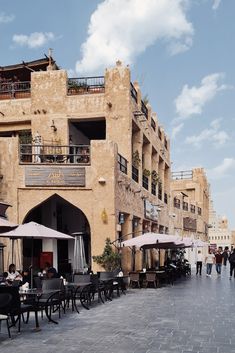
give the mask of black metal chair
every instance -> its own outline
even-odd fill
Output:
[[[52,313],[54,313],[58,311],[59,315],[59,318],[61,318],[61,307],[65,313],[66,302],[65,304],[66,297],[65,299],[65,292],[63,284],[63,280],[59,278],[53,278],[51,279],[46,279],[42,280],[42,292],[44,291],[44,293],[39,297],[38,298],[37,302],[38,310],[45,310],[46,315],[49,321],[54,322],[52,323],[58,324],[58,322],[52,319]],[[45,292],[46,290],[47,292],[46,294]]]
[[[20,296],[18,287],[7,286],[5,287],[0,287],[0,294],[6,293],[11,295],[11,297],[12,297],[7,309],[8,313],[7,312],[8,315],[11,319],[12,325],[10,326],[15,326],[18,321],[18,332],[20,332],[21,328],[21,318],[24,313],[27,313],[27,320],[25,321],[27,324],[29,317],[29,313],[34,311],[35,315],[36,327],[38,324],[37,309],[34,305],[30,305],[22,303],[20,299]]]
[[[12,300],[12,295],[9,293],[0,293],[0,330],[1,328],[1,323],[2,321],[6,321],[8,333],[9,338],[11,338],[10,328],[9,319],[9,315],[8,317],[9,309],[10,311],[9,305]]]

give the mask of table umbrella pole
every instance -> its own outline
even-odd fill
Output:
[[[11,241],[12,245],[12,251],[11,262],[13,265],[14,261],[14,240],[12,237]]]
[[[32,290],[33,287],[33,254],[34,256],[33,245],[34,245],[33,238],[31,240],[31,264],[30,268],[31,266],[30,273],[31,277],[31,281],[30,286]]]

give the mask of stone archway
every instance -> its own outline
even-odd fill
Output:
[[[86,216],[81,210],[57,194],[56,193],[29,211],[25,217],[23,223],[34,221],[56,230],[67,234],[71,234],[75,232],[81,232],[85,235],[83,236],[85,248],[86,260],[89,266],[91,262],[90,227],[90,226]],[[40,269],[40,257],[42,257],[45,252],[53,252],[53,264],[58,270],[62,274],[69,272],[73,265],[73,254],[74,240],[55,240],[46,239],[42,240],[34,240],[34,267]],[[23,240],[23,266],[27,268],[29,264],[29,259],[31,248],[31,243],[27,240]]]

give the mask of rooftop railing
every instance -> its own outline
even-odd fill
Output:
[[[0,82],[0,100],[7,99],[11,99],[26,98],[30,97],[31,91],[31,82],[29,81],[25,81],[27,82]]]
[[[37,163],[52,164],[50,163],[56,164],[67,163],[71,164],[86,165],[90,164],[90,145],[55,145],[33,144],[20,144],[19,154],[20,163],[26,163],[30,164]]]
[[[88,77],[74,78],[70,78],[68,79],[68,83],[67,94],[70,95],[80,95],[84,94],[103,93],[105,90],[105,81],[104,76],[99,76],[95,77]]]

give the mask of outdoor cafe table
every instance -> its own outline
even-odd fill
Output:
[[[48,299],[54,294],[56,293],[60,293],[60,290],[46,289],[48,290],[38,289],[30,289],[24,290],[20,288],[19,291],[20,296],[23,300],[28,299],[32,299],[31,303],[33,306],[35,314],[35,326],[36,324],[35,330],[40,330],[40,327],[38,319],[38,311],[41,310],[40,305],[40,298],[44,295],[46,295]],[[46,318],[47,316],[49,322],[54,322],[52,323],[58,324],[58,322],[52,319],[51,316],[48,311],[48,307],[46,306],[45,305],[45,310]]]

